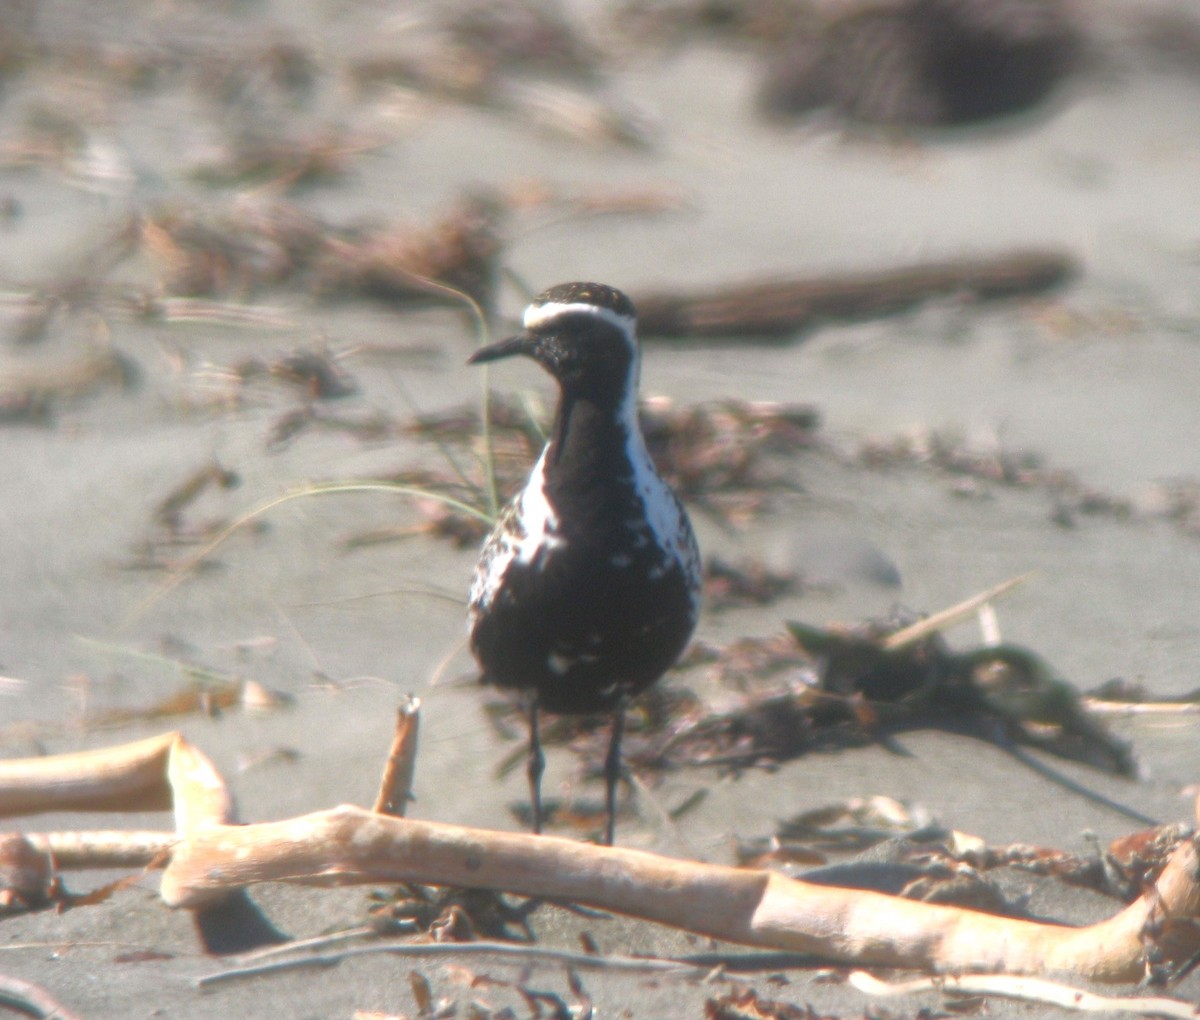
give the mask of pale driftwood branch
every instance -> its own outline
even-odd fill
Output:
[[[177,734],[166,734],[118,747],[69,754],[3,761],[3,776],[0,780],[0,818],[57,811],[167,810],[172,806],[171,791],[166,781],[166,764]]]
[[[56,866],[61,870],[108,868],[142,868],[165,855],[179,839],[174,832],[146,830],[76,830],[26,834],[28,841],[41,851],[51,855]]]
[[[813,885],[775,874],[670,859],[635,850],[600,847],[552,837],[486,831],[387,817],[349,805],[285,821],[240,827],[212,826],[196,831],[176,849],[163,880],[162,896],[170,906],[199,908],[239,887],[263,881],[292,881],[325,886],[394,881],[489,888],[585,904],[748,945],[802,953],[859,965],[897,966],[947,972],[978,971],[1023,974],[1068,973],[1099,981],[1135,981],[1144,973],[1145,935],[1164,919],[1195,918],[1200,912],[1200,858],[1194,838],[1180,846],[1152,891],[1109,920],[1084,928],[1070,928],[915,902],[867,891]],[[1200,947],[1200,929],[1172,924],[1177,938],[1156,943],[1167,959],[1183,959]]]
[[[9,1006],[26,1014],[46,1020],[82,1020],[80,1015],[62,1005],[44,989],[30,982],[0,974],[0,1005]]]
[[[169,850],[171,858],[162,882],[162,899],[171,906],[202,909],[251,884],[270,880],[325,885],[392,882],[478,887],[585,904],[747,945],[806,954],[861,966],[886,965],[953,973],[1068,974],[1099,981],[1133,981],[1142,977],[1148,944],[1163,965],[1187,960],[1200,946],[1200,835],[1183,842],[1143,898],[1102,923],[1075,929],[921,903],[867,891],[808,884],[773,873],[675,860],[640,851],[595,846],[552,837],[494,832],[403,819],[348,806],[279,822],[237,826],[229,790],[210,759],[175,733],[121,748],[36,760],[50,792],[35,798],[29,762],[18,762],[16,785],[0,780],[0,804],[70,802],[89,789],[104,803],[172,796],[176,814],[176,832],[29,834],[29,843],[53,853],[59,866],[147,865]]]
[[[401,817],[405,815],[408,801],[412,799],[411,789],[414,777],[419,728],[419,713],[421,699],[409,695],[398,709],[396,728],[381,780],[380,788],[373,808],[374,812]]]
[[[200,829],[237,822],[233,798],[224,779],[210,759],[191,743],[176,734],[167,763],[166,775],[171,788],[177,833],[183,838]]]
[[[894,983],[884,982],[860,970],[849,975],[848,982],[864,994],[887,997],[930,991],[939,991],[951,996],[989,995],[1045,1004],[1087,1012],[1121,1012],[1151,1017],[1167,1017],[1176,1020],[1194,1020],[1200,1016],[1200,1007],[1180,1000],[1162,997],[1118,997],[1101,995],[1038,978],[980,974],[917,979]]]

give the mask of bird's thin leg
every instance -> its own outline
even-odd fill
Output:
[[[540,791],[541,781],[545,766],[545,759],[540,742],[538,702],[534,699],[530,709],[530,737],[527,770],[531,796],[532,830],[534,834],[540,834],[542,822],[542,809]]]
[[[621,745],[625,716],[625,705],[623,700],[614,712],[609,750],[605,762],[606,802],[606,812],[605,845],[612,846],[614,842],[616,810],[616,790],[621,770]]]

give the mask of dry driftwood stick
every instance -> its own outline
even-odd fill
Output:
[[[898,966],[943,972],[1066,973],[1098,981],[1135,981],[1143,975],[1148,944],[1162,964],[1187,960],[1200,946],[1200,834],[1184,840],[1142,898],[1107,920],[1081,929],[1038,923],[906,900],[867,891],[809,884],[772,873],[675,860],[640,851],[595,846],[558,838],[494,832],[402,819],[347,806],[279,822],[236,826],[230,792],[210,760],[176,733],[123,747],[38,760],[51,791],[90,789],[110,805],[132,789],[137,803],[172,792],[176,811],[176,833],[129,833],[124,843],[115,833],[30,834],[29,841],[56,854],[60,865],[148,864],[168,846],[173,854],[162,883],[162,899],[171,906],[202,909],[255,882],[286,881],[324,885],[400,882],[487,888],[586,904],[744,944],[812,955],[862,966]],[[30,801],[29,763],[17,762],[18,785],[7,790],[9,805],[17,804],[14,788]]]
[[[210,759],[180,735],[176,733],[167,763],[166,773],[173,795],[173,803],[177,833],[184,838],[199,829],[216,825],[228,825],[237,821],[233,798],[223,778]]]
[[[666,292],[634,293],[640,334],[644,337],[758,336],[782,338],[827,321],[845,320],[854,321],[900,312],[935,297],[959,293],[976,300],[1005,298],[1040,293],[1066,282],[1078,271],[1074,260],[1064,253],[1052,251],[1016,251],[998,256],[952,260],[879,271],[824,278],[794,278],[711,289],[701,293]]]
[[[328,885],[397,881],[487,888],[590,905],[743,944],[809,954],[864,966],[897,966],[945,972],[1068,973],[1099,981],[1134,981],[1143,975],[1147,933],[1162,921],[1200,916],[1200,859],[1196,837],[1182,844],[1151,891],[1112,918],[1084,928],[1070,928],[921,903],[867,891],[812,885],[776,874],[670,859],[640,851],[595,846],[553,837],[487,831],[393,818],[348,805],[290,820],[238,827],[208,826],[195,830],[176,850],[162,882],[162,896],[169,906],[199,908],[237,888],[260,881],[290,881]],[[1168,959],[1185,959],[1200,946],[1200,927],[1174,923],[1154,945]]]
[[[4,761],[0,784],[0,818],[57,811],[167,810],[172,806],[171,791],[166,781],[166,764],[178,734],[170,733],[118,747],[60,755]]]
[[[76,831],[56,831],[26,834],[28,841],[39,850],[52,856],[55,866],[60,870],[75,870],[105,868],[141,868],[164,856],[179,839],[174,832],[147,830],[80,830]]]
[[[0,974],[0,1005],[7,1006],[28,1016],[32,1016],[48,1020],[82,1020],[79,1014],[61,1004],[44,989],[30,982]]]
[[[411,792],[415,768],[421,699],[409,695],[398,709],[396,728],[381,780],[380,788],[373,808],[376,812],[401,817],[405,815],[407,803],[412,797]]]
[[[1181,1000],[1159,997],[1139,997],[1135,998],[1104,996],[1042,979],[1004,975],[969,975],[917,979],[889,984],[859,970],[849,975],[848,983],[865,994],[883,997],[897,996],[937,990],[947,996],[965,996],[990,995],[1090,1012],[1114,1012],[1179,1020],[1195,1020],[1200,1014],[1200,1008]]]

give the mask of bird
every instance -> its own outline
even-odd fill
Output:
[[[658,472],[648,452],[637,414],[640,356],[634,304],[622,291],[602,284],[572,281],[546,289],[525,309],[521,333],[478,349],[468,360],[474,365],[515,356],[530,357],[557,381],[559,398],[549,439],[521,491],[508,504],[482,548],[469,597],[468,638],[484,683],[518,691],[529,710],[528,776],[534,834],[542,830],[540,785],[545,763],[539,735],[539,714],[612,714],[611,737],[605,763],[605,844],[613,845],[625,710],[631,699],[657,681],[677,661],[694,631],[701,608],[701,560],[695,536],[682,502]]]

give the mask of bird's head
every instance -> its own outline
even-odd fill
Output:
[[[577,282],[558,285],[543,292],[525,309],[522,333],[477,350],[469,360],[473,365],[522,354],[536,361],[556,379],[564,392],[577,397],[589,397],[603,404],[619,404],[636,388],[639,356],[634,305],[621,291],[604,285]]]

